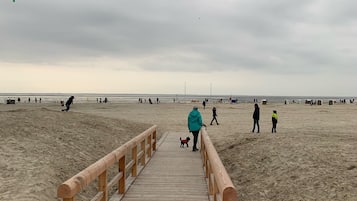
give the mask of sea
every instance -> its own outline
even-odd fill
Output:
[[[7,103],[8,100],[15,100],[15,103],[58,103],[62,101],[66,101],[70,96],[75,96],[75,103],[100,103],[107,99],[109,103],[136,103],[140,102],[145,103],[149,103],[149,98],[153,104],[158,102],[163,103],[182,103],[201,102],[204,100],[207,102],[238,103],[249,103],[266,101],[269,103],[304,103],[308,100],[320,100],[324,102],[328,102],[332,100],[336,102],[344,102],[349,103],[356,98],[354,97],[330,96],[275,96],[253,95],[206,95],[184,94],[136,94],[114,93],[0,93],[0,103]]]

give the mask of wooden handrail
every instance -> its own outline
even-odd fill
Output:
[[[91,183],[98,177],[98,187],[99,191],[92,200],[108,201],[108,189],[116,183],[118,186],[118,194],[122,194],[125,193],[126,187],[126,173],[130,169],[132,170],[129,176],[136,177],[138,173],[138,165],[144,166],[148,161],[146,158],[150,159],[156,150],[156,145],[157,141],[156,137],[157,125],[153,126],[107,155],[60,185],[57,190],[57,197],[63,199],[63,201],[75,201],[75,197],[80,191]],[[108,184],[107,170],[116,163],[118,163],[118,173]],[[126,156],[130,151],[133,159],[126,164]],[[136,152],[139,145],[141,147],[139,153]]]
[[[148,161],[146,158],[150,159],[156,150],[156,142],[157,144],[156,134],[157,126],[153,126],[142,133],[118,148],[60,185],[57,191],[57,196],[65,201],[75,201],[76,195],[83,189],[96,179],[98,180],[98,192],[91,200],[107,201],[109,198],[108,192],[112,186],[117,185],[118,190],[115,194],[123,195],[127,189],[127,177],[131,176],[135,178],[140,172],[138,169],[141,165],[141,169],[146,165]],[[214,201],[220,200],[225,201],[237,201],[237,192],[210,139],[205,129],[201,129],[201,153],[206,176],[208,183],[209,194],[212,196]],[[108,183],[108,169],[118,163],[118,172]],[[132,158],[129,162],[126,158],[126,155],[131,152]],[[132,174],[126,175],[127,172]]]
[[[209,137],[205,128],[201,128],[201,154],[203,162],[203,165],[205,169],[205,175],[208,181],[208,187],[209,193],[213,196],[213,200],[216,201],[218,196],[220,196],[220,200],[225,201],[237,201],[237,194],[236,189],[233,184],[230,177],[227,172],[216,150]]]

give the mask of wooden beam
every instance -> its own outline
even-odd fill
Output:
[[[75,197],[71,197],[73,198],[63,198],[63,201],[75,201]]]
[[[138,161],[137,156],[137,145],[133,147],[132,150],[132,157],[133,165],[131,171],[131,175],[134,177],[138,176],[137,175],[137,165]]]
[[[141,164],[143,167],[146,163],[146,149],[145,140],[141,142],[141,147],[140,145],[141,149],[141,152],[143,152],[143,156],[140,157]]]
[[[218,191],[221,195],[222,201],[237,201],[237,197],[236,190],[225,168],[208,135],[205,129],[201,129],[201,137],[202,143],[204,143],[205,150],[207,153],[207,160],[209,160],[209,165],[207,166],[211,169],[210,170],[209,172],[213,171],[214,177],[215,182],[214,186],[217,186]]]
[[[107,185],[107,189],[111,189],[114,185],[118,183],[119,179],[121,179],[121,178],[123,175],[123,173],[121,172],[117,174]]]
[[[103,197],[103,192],[99,192],[95,195],[96,196],[92,198],[91,201],[101,201]]]
[[[147,138],[147,143],[149,146],[147,154],[150,159],[152,155],[152,143],[151,145],[152,140],[152,136],[150,134]]]
[[[101,199],[99,200],[102,201],[106,201],[108,200],[108,196],[107,181],[107,170],[105,170],[98,178],[98,190],[103,193],[103,195]]]
[[[123,156],[119,161],[119,173],[120,171],[123,175],[124,176],[120,178],[118,184],[118,191],[120,194],[124,194],[125,193],[125,189],[126,181],[125,183],[126,177],[126,173],[125,160],[125,156]]]

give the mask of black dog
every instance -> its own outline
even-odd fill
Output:
[[[181,144],[180,147],[184,147],[185,143],[187,146],[188,147],[189,147],[188,143],[190,140],[189,136],[188,138],[187,136],[186,139],[181,139],[181,138],[180,136],[180,140]]]

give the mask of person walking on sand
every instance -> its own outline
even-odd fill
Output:
[[[253,126],[252,133],[254,133],[255,127],[257,124],[257,133],[260,133],[259,119],[260,117],[260,109],[257,103],[255,103],[254,107],[255,107],[253,115],[253,119],[254,121]]]
[[[210,125],[214,125],[212,124],[215,119],[217,125],[219,125],[219,124],[216,117],[218,116],[216,110],[216,109],[214,106],[212,110],[212,115],[213,117],[211,121]]]
[[[200,150],[197,148],[197,144],[199,132],[203,124],[202,121],[202,117],[199,111],[198,112],[198,107],[194,106],[191,112],[189,113],[188,118],[188,128],[190,133],[191,131],[194,137],[193,144],[193,150],[194,152]]]
[[[66,107],[66,109],[62,109],[62,111],[64,111],[68,112],[70,108],[70,106],[73,102],[74,96],[70,96],[68,100],[67,100],[65,105]]]
[[[277,111],[275,110],[273,110],[272,119],[272,133],[276,133],[276,127],[278,122],[278,118]]]
[[[203,109],[205,109],[206,105],[206,101],[204,100],[203,99],[202,106],[203,104]]]

